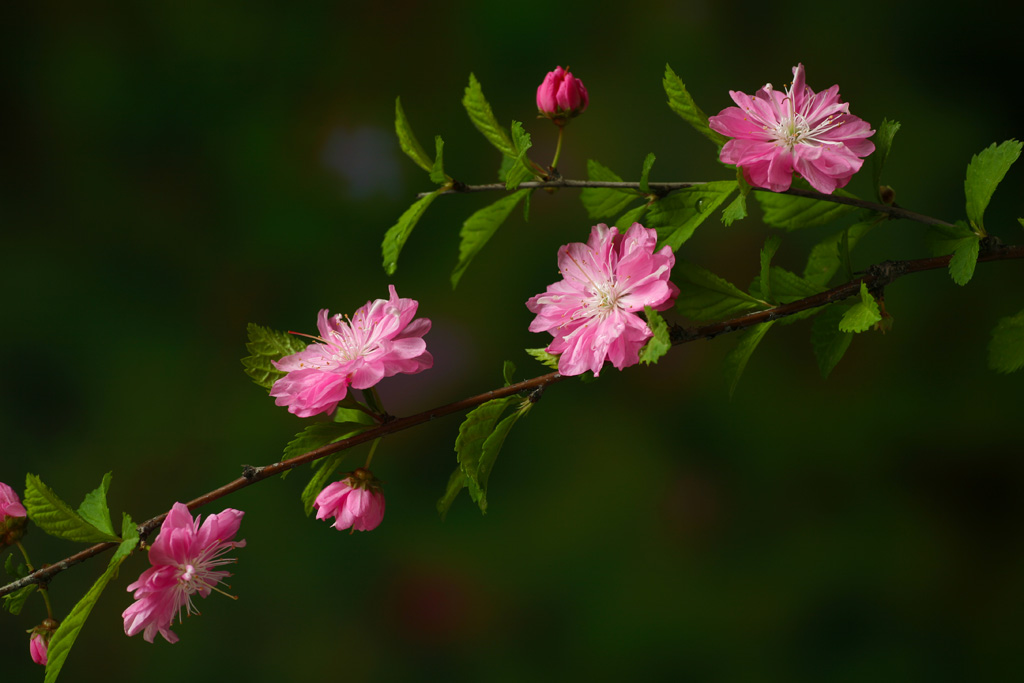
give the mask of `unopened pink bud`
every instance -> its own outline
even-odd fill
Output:
[[[47,653],[49,640],[57,629],[59,625],[54,619],[47,618],[38,626],[31,630],[30,643],[30,655],[33,661],[37,664],[45,666],[48,660],[48,655]]]
[[[385,499],[377,479],[366,469],[360,468],[350,473],[342,480],[329,485],[322,490],[316,499],[314,505],[317,509],[317,519],[335,518],[334,528],[341,530],[351,527],[352,532],[373,530],[381,523],[385,509]]]
[[[537,90],[536,100],[539,114],[563,125],[568,119],[577,116],[585,110],[589,103],[588,93],[581,80],[575,77],[568,71],[559,66],[553,71],[548,73]]]

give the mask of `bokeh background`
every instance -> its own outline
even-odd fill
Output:
[[[555,127],[534,117],[534,90],[547,71],[567,63],[589,88],[592,107],[569,127],[561,171],[581,178],[591,157],[634,179],[647,152],[657,154],[652,180],[725,179],[711,147],[667,108],[660,81],[667,61],[709,114],[729,105],[728,92],[784,83],[801,60],[815,89],[838,83],[853,112],[876,125],[885,117],[903,122],[886,173],[900,204],[947,220],[963,217],[962,175],[972,153],[1023,133],[1019,13],[989,11],[982,2],[945,14],[933,3],[547,3],[148,2],[82,3],[42,1],[5,6],[0,24],[3,118],[0,200],[3,305],[0,479],[21,488],[26,472],[36,473],[74,504],[112,469],[111,508],[145,519],[235,478],[243,464],[268,464],[303,423],[274,405],[241,371],[246,322],[312,332],[318,308],[349,312],[394,284],[432,319],[433,371],[380,385],[387,407],[404,415],[498,386],[503,359],[513,359],[524,378],[545,372],[521,351],[547,342],[527,332],[526,299],[555,279],[557,246],[585,239],[591,225],[576,193],[535,194],[529,223],[515,213],[451,291],[461,221],[497,196],[440,197],[416,229],[391,279],[380,268],[380,239],[429,179],[398,150],[391,123],[398,94],[421,141],[443,135],[447,172],[466,182],[491,182],[500,157],[469,124],[459,102],[470,71],[476,74],[501,121],[524,120],[539,161],[551,159]],[[176,630],[182,642],[150,644],[123,636],[124,586],[147,565],[142,555],[129,560],[94,612],[64,670],[64,680],[403,680],[919,681],[1018,680],[1024,671],[1024,484],[1020,411],[1024,378],[986,370],[986,342],[998,319],[1024,309],[1024,263],[983,264],[965,289],[938,271],[900,280],[885,293],[894,331],[859,336],[827,382],[819,378],[807,323],[772,330],[730,401],[719,367],[734,337],[678,347],[655,368],[605,372],[597,384],[563,383],[550,390],[508,440],[491,479],[490,512],[483,518],[464,493],[443,524],[433,509],[454,465],[455,417],[385,440],[374,462],[388,495],[388,516],[377,531],[349,536],[303,516],[298,497],[308,474],[261,483],[222,501],[246,512],[232,591],[238,602],[214,596]],[[754,276],[767,228],[753,217],[729,228],[709,220],[682,255],[744,285]],[[44,617],[36,599],[20,617],[0,617],[0,657],[5,681],[41,680],[23,633]],[[858,265],[927,255],[923,226],[893,221],[876,230],[854,254]],[[1012,169],[986,215],[991,233],[1020,244],[1024,167]],[[65,614],[103,569],[96,561],[60,575],[50,586],[58,613]],[[832,227],[786,235],[776,262],[795,270]],[[26,538],[35,563],[54,562],[76,548],[35,531]],[[847,188],[870,197],[869,173]]]

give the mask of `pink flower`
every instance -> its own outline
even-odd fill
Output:
[[[275,382],[270,392],[278,406],[288,406],[288,410],[300,417],[309,417],[322,412],[330,414],[345,397],[349,386],[359,389],[369,389],[382,379],[399,373],[414,374],[432,367],[433,359],[422,337],[431,327],[430,319],[423,318],[413,319],[419,306],[416,300],[398,298],[394,285],[389,287],[390,299],[372,301],[357,310],[353,318],[345,322],[339,313],[330,318],[327,308],[320,311],[318,321],[320,337],[313,337],[322,343],[310,344],[304,351],[284,357],[273,365],[289,374]]]
[[[546,350],[553,354],[561,354],[558,365],[559,372],[564,375],[577,375],[591,369],[596,377],[607,359],[620,369],[639,363],[639,351],[653,334],[646,323],[638,314],[646,305],[660,312],[672,306],[680,290],[668,280],[675,260],[671,248],[667,246],[656,252],[657,232],[635,222],[625,235],[620,235],[617,228],[601,224],[594,226],[587,244],[573,243],[560,248],[558,258],[559,269],[564,279],[549,286],[546,292],[528,299],[527,307],[537,315],[528,328],[533,332],[549,331],[555,337]]]
[[[193,518],[184,504],[176,502],[163,522],[159,535],[149,548],[149,560],[153,566],[142,573],[137,581],[126,587],[129,592],[134,591],[135,602],[122,613],[126,635],[132,636],[144,629],[144,639],[152,643],[158,631],[169,643],[177,642],[178,636],[169,629],[176,613],[180,624],[182,608],[189,614],[198,612],[192,600],[194,593],[204,598],[231,573],[215,568],[237,560],[221,557],[234,548],[243,547],[246,541],[230,541],[237,534],[244,512],[229,508],[218,514],[209,515],[200,527],[200,517]]]
[[[318,509],[317,519],[335,518],[334,528],[341,530],[351,527],[351,533],[357,530],[366,531],[376,528],[382,521],[385,509],[385,499],[377,479],[366,469],[360,468],[350,473],[345,479],[329,485],[322,490],[313,504]]]
[[[553,71],[548,73],[537,90],[536,100],[538,110],[541,115],[553,120],[557,123],[564,124],[567,119],[577,116],[585,110],[589,103],[588,93],[582,82],[568,71],[559,66]]]
[[[10,517],[27,517],[27,512],[25,508],[22,504],[18,495],[13,488],[5,483],[0,482],[0,524]]]
[[[730,91],[731,98],[739,106],[727,108],[708,119],[711,129],[733,138],[721,150],[720,161],[742,168],[747,183],[778,192],[789,190],[794,170],[820,192],[830,194],[838,187],[843,187],[862,166],[864,157],[874,151],[874,144],[866,139],[874,133],[868,123],[849,113],[849,105],[840,101],[837,85],[817,94],[806,85],[803,64],[793,68],[794,81],[791,88],[780,94],[768,83],[752,97],[740,92]]]
[[[47,663],[47,649],[48,645],[47,641],[41,633],[34,631],[30,638],[30,655],[33,661],[37,664],[45,666]]]

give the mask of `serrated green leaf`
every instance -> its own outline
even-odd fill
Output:
[[[639,184],[641,191],[649,195],[651,192],[649,185],[649,175],[656,158],[653,153],[649,153],[644,160],[641,174]]]
[[[839,325],[849,306],[840,304],[827,306],[813,323],[811,340],[819,369],[823,378],[827,377],[842,358],[853,339],[853,333],[840,330]]]
[[[473,124],[485,137],[491,144],[505,155],[512,157],[516,156],[512,142],[507,132],[498,123],[489,104],[483,94],[481,84],[471,72],[462,102]]]
[[[303,505],[304,512],[307,517],[312,514],[315,500],[350,451],[346,450],[331,454],[313,463],[319,465],[300,495],[300,499]]]
[[[465,221],[460,231],[460,237],[459,260],[451,275],[451,281],[454,290],[468,266],[473,259],[485,245],[519,202],[532,190],[523,189],[503,197],[492,204],[477,211]]]
[[[781,304],[786,304],[815,295],[823,291],[825,287],[821,287],[779,266],[772,266],[770,270],[773,294]]]
[[[528,348],[524,350],[534,358],[544,365],[554,370],[558,370],[558,363],[559,357],[546,351],[544,348]]]
[[[520,183],[527,178],[532,176],[533,172],[529,165],[529,160],[526,153],[532,146],[531,136],[524,130],[521,122],[513,121],[511,127],[513,144],[516,151],[516,155],[512,166],[506,174],[506,190],[512,190],[517,189]]]
[[[771,260],[781,244],[781,239],[777,236],[772,236],[767,239],[765,244],[760,253],[760,286],[761,298],[772,303],[778,303],[772,294],[771,281]]]
[[[445,173],[443,163],[443,150],[444,142],[439,134],[435,138],[435,158],[430,170],[429,168],[431,181],[440,184],[444,184],[449,180]]]
[[[950,254],[956,251],[966,240],[973,239],[977,237],[965,221],[958,221],[952,225],[933,225],[929,226],[925,236],[932,254],[936,256]]]
[[[681,289],[674,308],[682,315],[695,321],[713,320],[764,307],[764,303],[748,294],[727,281],[700,267],[687,261],[678,260],[672,274],[672,281]]]
[[[480,479],[480,464],[486,440],[493,432],[502,414],[511,403],[520,400],[517,395],[489,401],[469,412],[460,427],[455,446],[458,461],[465,475],[466,485],[474,502],[478,503],[484,494]]]
[[[294,335],[249,323],[247,327],[248,342],[245,347],[251,355],[241,360],[245,373],[257,384],[269,392],[275,381],[286,374],[274,367],[271,362],[279,360],[285,356],[300,352],[306,348],[306,344]]]
[[[373,417],[364,411],[357,408],[351,408],[345,407],[343,403],[338,409],[337,407],[332,421],[336,423],[352,423],[373,426],[377,424]]]
[[[591,219],[606,220],[613,218],[641,195],[635,190],[629,189],[595,188],[584,188],[580,194],[581,200]],[[614,182],[622,182],[621,178],[612,171],[598,162],[592,159],[587,162],[588,179],[593,181]]]
[[[972,279],[979,253],[980,241],[978,237],[973,236],[964,240],[955,250],[948,266],[949,273],[954,282],[963,287]]]
[[[860,333],[869,330],[882,319],[879,307],[875,299],[868,290],[866,284],[861,282],[860,295],[861,300],[849,308],[844,314],[839,322],[838,329],[843,332]]]
[[[352,422],[318,422],[309,425],[300,432],[285,446],[282,459],[287,460],[293,458],[334,442],[356,435],[367,429],[371,425],[359,426],[354,426]]]
[[[873,138],[875,146],[875,151],[872,156],[873,164],[873,182],[879,201],[882,201],[880,190],[882,172],[892,147],[892,143],[895,135],[901,127],[900,122],[884,119]]]
[[[752,327],[741,333],[737,345],[728,353],[723,362],[723,367],[729,386],[729,395],[732,396],[748,362],[752,354],[768,330],[774,325],[775,321],[769,321]]]
[[[714,181],[699,186],[682,189],[653,204],[648,211],[647,226],[657,229],[660,247],[667,245],[675,251],[692,236],[695,230],[722,205],[737,188],[737,181]]]
[[[643,204],[628,211],[620,216],[613,225],[618,227],[623,233],[629,229],[633,224],[641,221],[649,207],[647,204]]]
[[[832,235],[813,247],[804,270],[804,279],[816,286],[826,287],[839,269],[842,262],[840,254],[840,245],[845,231],[847,235],[847,242],[850,252],[877,224],[874,220],[854,224],[845,230]]]
[[[446,487],[446,493],[437,501],[436,508],[438,513],[443,521],[457,496],[466,485],[466,478],[461,466],[457,466],[450,477]]]
[[[35,475],[29,473],[26,478],[26,487],[24,504],[33,523],[46,533],[71,541],[88,543],[117,542],[121,540],[115,535],[102,531],[83,519],[65,503]]]
[[[432,173],[432,168],[434,164],[427,155],[424,149],[415,136],[405,114],[399,98],[396,98],[395,127],[402,151],[425,171]]]
[[[855,210],[854,206],[829,202],[829,201],[771,192],[766,190],[757,190],[756,197],[764,213],[763,219],[766,224],[790,231],[797,229],[813,227],[827,224]],[[855,196],[838,188],[832,195],[847,197]]]
[[[28,598],[37,588],[37,584],[30,584],[18,590],[3,596],[3,609],[13,615],[19,615],[23,609],[24,605]]]
[[[434,199],[442,192],[444,188],[440,188],[420,198],[407,209],[399,218],[395,225],[388,229],[382,243],[383,266],[386,273],[391,276],[397,268],[397,261],[402,250],[412,231]]]
[[[15,561],[13,553],[11,553],[5,558],[4,563],[5,571],[11,576],[18,578],[22,578],[27,575],[27,568],[22,562],[15,566]]]
[[[479,464],[479,473],[478,477],[480,493],[478,498],[473,496],[473,488],[470,486],[470,493],[477,503],[482,513],[486,513],[488,505],[487,498],[487,489],[489,477],[501,449],[512,427],[520,418],[528,412],[532,404],[527,402],[525,407],[515,411],[502,420],[484,442]]]
[[[111,558],[107,568],[81,600],[76,604],[62,622],[50,641],[47,650],[47,663],[45,671],[45,683],[54,683],[57,678],[72,647],[98,599],[110,581],[117,576],[119,567],[125,558],[130,555],[138,543],[138,533],[130,517],[126,513],[123,517],[122,534],[124,538]]]
[[[988,362],[989,368],[997,372],[1006,373],[1014,372],[1024,367],[1024,310],[1015,315],[1001,319],[994,328],[988,350]]]
[[[739,194],[733,200],[723,211],[721,219],[723,224],[728,227],[734,222],[747,217],[746,201],[747,197],[743,194]]]
[[[658,312],[646,305],[644,310],[648,325],[654,334],[641,350],[639,354],[639,361],[647,365],[654,364],[666,354],[671,347],[668,325]]]
[[[109,535],[115,536],[106,499],[112,476],[112,472],[108,472],[104,476],[99,487],[86,495],[82,504],[77,511],[80,517],[92,526]]]
[[[993,144],[972,158],[967,169],[965,181],[966,209],[969,221],[984,235],[983,215],[996,188],[1014,162],[1019,158],[1022,147],[1021,142],[1011,139],[999,145]]]
[[[680,116],[698,132],[719,147],[725,144],[729,138],[713,130],[709,127],[707,115],[698,107],[686,89],[685,85],[667,63],[663,84],[670,108]]]

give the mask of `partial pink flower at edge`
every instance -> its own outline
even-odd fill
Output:
[[[177,642],[178,636],[169,629],[176,614],[180,623],[182,610],[189,614],[198,612],[193,603],[193,596],[207,597],[213,589],[231,574],[218,568],[237,560],[222,556],[233,549],[245,546],[245,541],[231,541],[237,534],[244,512],[229,508],[217,514],[208,515],[200,526],[201,515],[193,518],[185,505],[179,502],[174,505],[163,522],[159,534],[148,551],[152,567],[143,572],[138,580],[126,587],[129,592],[134,591],[134,602],[122,614],[126,636],[132,636],[143,630],[144,640],[152,643],[157,632],[170,643]]]
[[[367,469],[359,468],[340,481],[330,484],[321,491],[313,505],[318,510],[317,519],[335,518],[334,528],[341,530],[351,527],[351,532],[372,530],[380,524],[383,518],[385,509],[385,499],[377,479]]]
[[[321,413],[331,413],[346,396],[349,387],[364,389],[372,387],[382,379],[399,373],[415,374],[432,367],[433,359],[422,337],[430,330],[431,320],[424,318],[414,319],[419,303],[412,299],[399,298],[393,285],[389,287],[390,298],[371,301],[359,308],[351,319],[344,319],[340,313],[330,317],[328,309],[321,309],[318,318],[319,337],[302,352],[283,357],[273,365],[288,374],[273,384],[270,394],[278,406],[287,406],[289,411],[300,417],[309,417]]]
[[[27,512],[18,495],[14,489],[5,483],[0,482],[0,523],[10,517],[27,517]]]
[[[563,279],[527,301],[528,309],[537,314],[529,327],[531,332],[549,332],[555,337],[546,350],[553,354],[560,354],[558,369],[562,375],[578,375],[590,369],[596,377],[607,359],[619,370],[639,362],[639,351],[653,334],[639,314],[647,306],[659,311],[672,307],[679,290],[669,279],[675,258],[670,247],[666,246],[656,252],[657,232],[635,222],[623,236],[616,228],[600,224],[593,227],[588,243],[572,243],[559,248],[558,263]]]
[[[837,188],[844,187],[863,164],[863,158],[874,152],[874,144],[866,139],[875,132],[868,123],[849,113],[849,104],[840,101],[838,84],[817,94],[805,84],[804,65],[793,67],[792,87],[780,93],[767,83],[752,97],[738,91],[729,91],[736,106],[727,108],[708,120],[713,130],[733,138],[722,147],[720,161],[740,167],[748,184],[778,192],[789,190],[793,173],[797,173],[819,192],[830,194]]]

